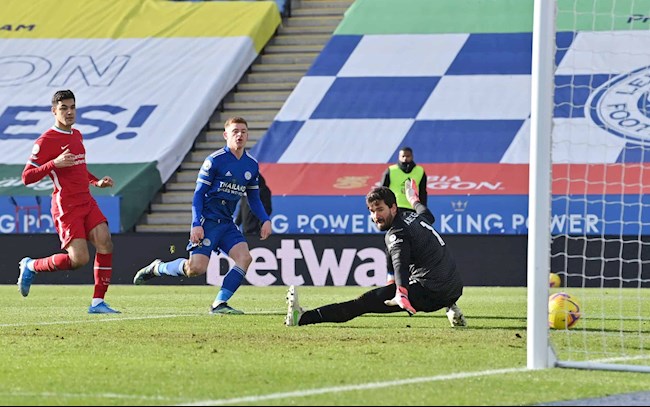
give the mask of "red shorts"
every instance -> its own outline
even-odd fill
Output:
[[[54,223],[61,242],[61,248],[65,249],[73,239],[83,239],[88,240],[88,236],[91,230],[102,223],[107,222],[106,218],[98,206],[94,199],[85,204],[73,207],[71,210],[64,211],[62,215],[54,204],[51,211]]]

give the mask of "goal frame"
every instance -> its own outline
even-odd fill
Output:
[[[552,142],[551,137],[553,125],[555,58],[556,16],[557,0],[534,0],[532,44],[530,141],[529,152],[529,179],[527,271],[527,368],[532,369],[541,369],[555,367],[636,372],[650,373],[650,366],[646,366],[612,363],[565,361],[558,360],[549,339],[548,314],[549,276],[551,264],[551,239],[552,161]]]

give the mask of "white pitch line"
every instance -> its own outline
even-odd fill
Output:
[[[245,403],[251,403],[277,399],[305,397],[316,395],[331,393],[338,393],[350,391],[367,390],[430,382],[452,380],[494,375],[523,372],[529,369],[523,368],[511,368],[473,372],[467,372],[426,377],[422,377],[407,379],[342,386],[327,387],[316,389],[304,390],[289,392],[274,393],[262,395],[232,398],[228,399],[206,400],[189,403],[177,404],[181,406],[204,406],[225,405]]]
[[[249,315],[284,315],[284,312],[272,311],[255,311],[251,312],[247,312],[243,315],[210,315],[209,313],[179,314],[175,314],[152,316],[128,317],[117,317],[101,318],[101,316],[97,316],[98,319],[77,320],[61,321],[51,321],[47,322],[43,321],[12,323],[0,324],[0,328],[5,327],[39,326],[56,325],[82,324],[87,323],[94,323],[113,322],[139,320],[175,318],[186,317],[224,317],[240,318]]]

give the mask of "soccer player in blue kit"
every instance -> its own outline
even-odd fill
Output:
[[[150,279],[164,275],[182,277],[195,277],[206,273],[212,250],[219,250],[228,255],[236,263],[225,276],[221,288],[212,305],[210,312],[214,314],[243,314],[243,312],[230,307],[227,302],[241,285],[252,259],[246,240],[235,224],[233,214],[240,198],[246,194],[251,210],[262,222],[260,237],[264,241],[272,232],[271,222],[260,199],[259,188],[259,164],[245,149],[248,138],[248,128],[246,120],[240,117],[231,117],[224,123],[226,146],[210,154],[205,160],[199,172],[192,203],[192,224],[188,248],[190,252],[189,259],[179,258],[165,263],[157,259],[137,272],[133,281],[135,285],[140,285]]]

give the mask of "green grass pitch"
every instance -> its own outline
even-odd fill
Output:
[[[342,324],[325,324],[290,328],[283,326],[286,287],[241,287],[230,304],[248,313],[242,316],[210,316],[207,311],[218,289],[210,286],[111,286],[106,301],[124,313],[117,315],[87,315],[92,286],[51,286],[35,284],[28,298],[22,298],[14,285],[0,286],[0,405],[525,405],[648,390],[649,374],[562,369],[526,370],[526,288],[468,287],[459,303],[468,319],[468,328],[451,329],[443,311],[407,317],[406,313],[364,316]],[[302,306],[308,308],[351,299],[369,289],[362,287],[298,287]]]

